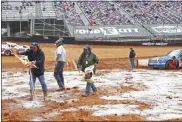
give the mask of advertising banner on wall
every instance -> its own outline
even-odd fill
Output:
[[[122,37],[133,36],[131,37],[136,36],[141,36],[150,35],[150,33],[143,28],[139,26],[128,25],[116,26],[113,25],[109,26],[76,26],[71,28],[72,34],[77,37],[79,36],[84,37],[90,36],[103,37]]]
[[[161,36],[162,37],[158,39],[162,39],[164,37],[162,36],[182,35],[182,25],[176,25],[172,24],[174,25],[146,25],[142,26],[138,25],[116,25],[98,26],[69,26],[69,29],[71,33],[75,38],[76,39],[92,39],[105,40],[109,39],[110,40],[120,40],[120,38],[134,39],[139,39],[148,38],[148,39],[153,36],[157,37]],[[119,39],[116,39],[117,38]]]
[[[152,32],[156,34],[167,35],[182,35],[182,25],[178,24],[180,25],[172,24],[174,25],[170,24],[172,25],[169,24],[165,24],[167,25],[150,25],[149,28],[151,31]]]
[[[169,43],[159,42],[161,43],[157,42],[158,43],[150,42],[145,42],[141,44],[144,46],[155,46],[153,45],[158,46],[167,46],[168,44]]]

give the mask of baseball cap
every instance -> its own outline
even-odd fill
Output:
[[[62,44],[63,38],[61,38],[54,43],[56,44]]]
[[[37,42],[32,42],[31,47],[30,45],[31,48],[38,47],[39,46]]]
[[[84,46],[84,49],[88,50],[89,48],[90,50],[90,44],[89,46],[88,44]]]

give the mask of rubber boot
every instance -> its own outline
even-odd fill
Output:
[[[32,101],[34,100],[34,91],[30,90],[30,96],[29,100]]]
[[[47,101],[47,91],[43,91],[44,101]]]
[[[93,91],[93,94],[96,95],[97,95],[97,91]]]
[[[87,93],[82,94],[83,97],[88,97],[90,95]]]

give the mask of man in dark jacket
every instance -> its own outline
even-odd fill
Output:
[[[47,86],[45,82],[44,73],[44,65],[45,57],[44,53],[39,47],[38,43],[34,42],[33,42],[31,46],[28,50],[24,52],[18,53],[18,55],[26,55],[28,58],[29,62],[30,62],[35,65],[36,65],[37,68],[33,68],[29,69],[32,71],[29,71],[30,75],[30,80],[33,80],[29,82],[30,88],[30,100],[33,100],[33,96],[35,88],[36,77],[37,78],[38,78],[42,87],[43,95],[44,95],[44,99],[46,99],[47,95]]]
[[[134,61],[135,63],[135,56],[136,54],[134,50],[132,49],[134,48],[130,48],[130,54],[129,55],[131,67],[134,68],[136,67]]]
[[[94,65],[94,69],[93,72],[95,75],[96,69],[96,63],[97,65],[99,61],[97,57],[94,53],[91,52],[91,47],[89,45],[85,45],[84,47],[84,51],[80,56],[77,64],[77,68],[80,70],[81,69],[84,73],[85,71],[85,69],[90,66],[93,65]],[[95,95],[97,90],[94,84],[92,83],[87,82],[86,89],[85,93],[86,92],[85,96],[88,96],[90,92],[90,88],[92,88],[92,89]]]

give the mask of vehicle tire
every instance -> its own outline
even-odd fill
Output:
[[[11,51],[7,50],[6,49],[5,54],[6,56],[10,56],[11,55]]]
[[[156,69],[160,69],[156,67],[151,67],[155,70]]]
[[[171,59],[169,62],[168,60],[166,64],[165,65],[165,69],[169,69],[171,63],[172,63]]]

